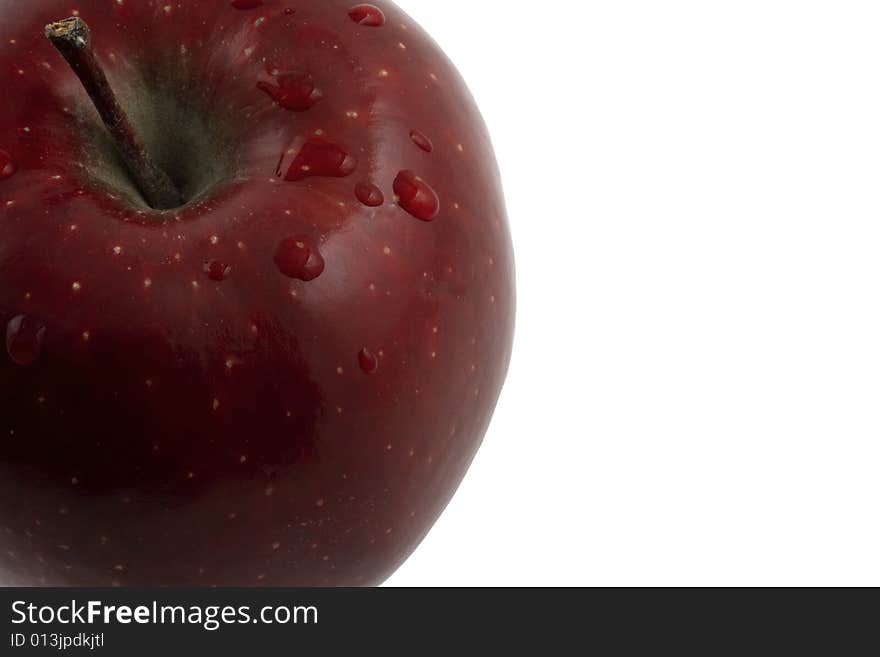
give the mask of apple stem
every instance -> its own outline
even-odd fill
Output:
[[[153,209],[164,210],[178,207],[184,203],[181,194],[165,171],[158,167],[149,156],[143,141],[137,133],[113,91],[101,66],[97,60],[91,42],[91,31],[85,22],[77,16],[45,26],[45,35],[65,59],[79,78],[103,121],[112,136],[133,180],[146,201]]]

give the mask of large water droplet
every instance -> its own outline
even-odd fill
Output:
[[[224,281],[228,277],[232,270],[232,269],[228,264],[214,260],[205,263],[204,270],[208,277],[215,281],[220,282]]]
[[[352,8],[348,15],[357,23],[364,26],[377,27],[383,26],[386,21],[386,17],[380,8],[370,4],[362,4]]]
[[[298,181],[310,177],[345,177],[351,175],[357,167],[357,159],[335,144],[320,138],[312,138],[303,145],[289,168],[285,177],[286,181]]]
[[[379,363],[378,359],[372,351],[366,348],[364,348],[359,352],[358,357],[359,364],[362,370],[367,374],[374,374],[378,371]]]
[[[263,5],[263,0],[231,0],[230,5],[234,8],[242,10],[254,9]]]
[[[275,254],[274,261],[281,273],[288,277],[304,281],[310,281],[315,279],[323,273],[325,265],[324,259],[318,249],[314,246],[309,238],[304,236],[298,236],[285,239],[279,245]]]
[[[7,326],[6,339],[7,352],[14,363],[23,366],[30,365],[38,359],[42,350],[46,332],[45,325],[38,320],[24,315],[19,315],[10,320]]]
[[[355,189],[356,196],[360,202],[369,207],[376,207],[381,206],[384,202],[384,196],[380,189],[375,185],[367,182],[359,182]]]
[[[410,134],[412,140],[419,148],[428,153],[432,152],[434,147],[432,141],[423,133],[417,130],[413,130]]]
[[[18,166],[13,156],[5,150],[0,149],[0,180],[4,180],[13,176],[18,170]]]
[[[402,171],[397,177],[394,183],[394,191],[399,200],[399,206],[417,219],[428,222],[432,221],[439,215],[440,203],[438,195],[430,185],[411,171]]]
[[[299,112],[308,110],[323,98],[322,92],[317,88],[312,76],[306,73],[292,72],[284,72],[275,76],[274,84],[266,81],[257,82],[257,87],[268,94],[279,106],[285,109]]]

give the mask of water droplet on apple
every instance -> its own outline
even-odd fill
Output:
[[[360,202],[369,207],[376,207],[381,206],[384,202],[384,196],[380,189],[374,184],[366,182],[360,182],[355,189],[356,196]]]
[[[205,263],[204,270],[208,277],[215,281],[220,282],[224,281],[228,277],[232,270],[232,269],[228,264],[214,260]]]
[[[5,180],[13,176],[18,170],[18,166],[13,156],[5,150],[0,149],[0,180]]]
[[[231,0],[230,5],[234,8],[242,10],[254,9],[263,5],[263,0]]]
[[[440,203],[438,195],[430,185],[411,171],[402,171],[397,177],[394,183],[394,191],[399,200],[399,206],[417,219],[427,222],[433,221],[439,215]]]
[[[305,73],[291,72],[284,72],[277,75],[274,82],[263,81],[257,82],[257,87],[268,94],[276,104],[285,109],[299,112],[308,110],[323,98],[323,94],[317,87],[311,75]]]
[[[320,276],[324,271],[325,263],[321,254],[308,237],[302,236],[286,238],[279,244],[274,257],[275,263],[281,273],[291,278],[304,281],[311,281]]]
[[[38,358],[42,350],[46,332],[45,325],[38,320],[24,315],[19,315],[10,320],[7,326],[6,341],[7,352],[14,363],[23,366],[32,365]]]
[[[380,8],[370,4],[362,4],[354,7],[350,10],[349,15],[353,21],[363,26],[378,27],[383,26],[386,21],[386,17]]]
[[[290,16],[288,15],[292,15],[295,13],[295,9],[290,7],[288,7],[284,9],[284,14]]]
[[[367,374],[375,374],[378,369],[379,363],[378,359],[374,353],[365,347],[359,352],[358,357],[360,368]]]
[[[310,177],[346,177],[352,174],[357,166],[357,159],[336,144],[320,138],[312,138],[303,145],[288,169],[285,180],[294,182]]]
[[[410,134],[412,141],[422,150],[428,153],[432,152],[434,147],[432,141],[428,137],[418,130],[413,130]]]

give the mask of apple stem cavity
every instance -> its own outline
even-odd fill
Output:
[[[145,146],[118,100],[92,48],[91,32],[86,22],[76,16],[65,20],[47,25],[45,29],[46,36],[68,63],[79,78],[113,139],[135,184],[149,206],[157,210],[166,210],[182,206],[185,200],[167,173],[157,166],[148,154]]]

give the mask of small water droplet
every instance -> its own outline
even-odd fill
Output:
[[[386,21],[386,17],[381,9],[371,4],[362,4],[354,7],[350,10],[349,15],[353,21],[363,26],[378,27],[383,26]]]
[[[374,353],[365,347],[358,353],[358,359],[361,369],[367,374],[375,374],[378,369],[379,363],[378,359]]]
[[[314,246],[309,238],[302,236],[286,238],[279,244],[274,257],[275,264],[284,276],[308,282],[315,279],[323,273],[325,265],[324,260],[318,249]]]
[[[322,138],[311,138],[303,145],[288,169],[285,180],[294,182],[310,177],[346,177],[352,174],[357,166],[357,159],[337,145]]]
[[[14,363],[23,366],[30,365],[36,361],[40,355],[42,350],[46,332],[45,325],[38,320],[24,315],[19,315],[10,320],[7,326],[6,339],[7,352]]]
[[[241,10],[246,10],[253,9],[259,7],[263,5],[263,0],[231,0],[230,5],[234,8]]]
[[[356,196],[360,202],[369,207],[376,207],[381,206],[384,202],[384,196],[380,189],[374,184],[366,182],[359,182],[355,189]]]
[[[323,98],[323,94],[317,87],[312,76],[306,73],[294,72],[283,72],[275,76],[274,83],[266,81],[257,82],[257,87],[268,94],[276,104],[285,109],[300,112],[308,110]]]
[[[288,7],[284,9],[284,14],[290,16],[288,15],[292,15],[295,13],[295,9],[290,7]]]
[[[13,156],[5,150],[0,149],[0,180],[5,180],[13,176],[18,170],[18,166]]]
[[[434,147],[432,141],[423,133],[417,130],[413,130],[410,134],[412,141],[422,150],[428,153],[432,152]]]
[[[399,200],[399,206],[417,219],[428,222],[432,221],[439,215],[440,203],[438,195],[431,186],[411,171],[402,171],[397,177],[394,183],[394,191]]]
[[[223,262],[214,260],[204,263],[204,270],[208,277],[215,281],[220,282],[224,281],[228,277],[232,270],[231,266]]]

